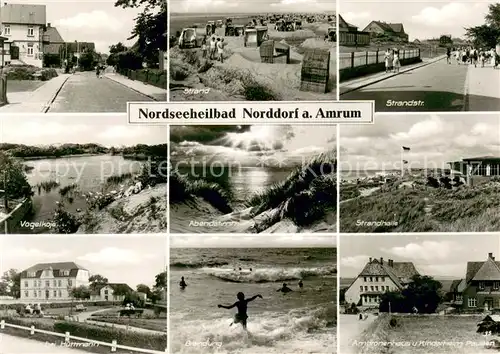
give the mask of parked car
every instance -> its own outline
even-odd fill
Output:
[[[77,304],[75,308],[75,311],[79,312],[81,311],[85,311],[87,310],[87,306],[86,308],[83,304]]]

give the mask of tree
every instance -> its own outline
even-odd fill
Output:
[[[108,279],[98,274],[90,276],[89,279],[91,292],[97,290],[98,287],[108,284]]]
[[[128,51],[128,49],[123,43],[119,42],[118,43],[110,46],[109,49],[110,54],[106,61],[106,65],[114,66],[118,65],[118,54],[124,52]]]
[[[136,292],[130,292],[130,291],[126,294],[122,304],[125,305],[128,303],[134,304],[132,305],[137,308],[141,308],[144,307],[145,303],[144,302],[139,296]]]
[[[13,199],[31,197],[33,194],[31,187],[26,178],[24,166],[19,162],[13,158],[2,152],[0,152],[0,189],[4,190],[4,192],[6,199]]]
[[[137,292],[145,293],[148,296],[146,297],[150,297],[152,292],[151,291],[150,287],[144,284],[140,284],[136,286]]]
[[[80,67],[82,71],[92,71],[97,64],[97,54],[93,51],[86,51],[81,54],[78,62]]]
[[[155,288],[160,289],[166,289],[167,285],[167,271],[165,271],[161,273],[156,275],[155,278]]]
[[[487,49],[495,47],[500,41],[500,2],[495,4],[490,4],[488,7],[488,12],[485,17],[486,24],[484,25],[468,28],[466,28],[466,36],[477,46],[482,47]]]
[[[143,12],[136,17],[136,23],[129,39],[137,39],[137,50],[146,63],[151,67],[158,67],[159,63],[159,50],[166,51],[168,46],[167,33],[167,1],[163,0],[117,0],[114,6],[125,8],[144,8]]]
[[[71,289],[70,292],[70,296],[76,299],[82,299],[80,300],[86,299],[90,299],[90,297],[91,293],[89,288],[85,286],[81,285],[83,286],[76,287]]]
[[[20,298],[20,291],[21,273],[14,269],[10,269],[4,273],[1,278],[0,285],[0,295],[11,296],[15,298]]]

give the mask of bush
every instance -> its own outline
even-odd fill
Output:
[[[73,304],[74,308],[77,304],[81,303],[88,307],[98,307],[113,306],[117,306],[121,305],[121,302],[103,301],[86,302],[82,302],[74,301]],[[25,304],[21,304],[17,303],[18,304],[0,304],[0,310],[5,310],[12,309],[17,311],[18,309],[22,312],[24,312]],[[41,304],[43,309],[52,308],[52,309],[61,308],[66,308],[71,306],[70,302],[65,303],[55,303]]]
[[[45,69],[41,71],[41,75],[40,77],[42,81],[47,81],[53,78],[58,76],[58,75],[55,69],[51,68],[49,69]]]

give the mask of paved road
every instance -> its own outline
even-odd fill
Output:
[[[88,351],[81,350],[60,346],[59,344],[62,338],[54,337],[54,340],[58,340],[56,344],[45,343],[40,341],[2,334],[0,334],[0,354],[69,354],[88,353]]]
[[[126,103],[132,101],[153,101],[152,99],[111,80],[106,78],[98,79],[94,72],[82,72],[72,75],[64,85],[50,109],[48,113],[69,112],[90,112],[94,113],[103,112],[126,112]]]
[[[375,100],[376,112],[419,111],[460,111],[464,109],[465,101],[464,97],[465,87],[467,84],[467,66],[454,64],[448,64],[443,60],[393,77],[355,91],[350,92],[340,96],[340,100]],[[423,106],[387,106],[388,100],[401,101],[423,101]],[[484,68],[484,70],[494,70],[490,68]],[[493,86],[491,82],[489,86]]]

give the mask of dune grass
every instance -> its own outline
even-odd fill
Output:
[[[296,169],[284,180],[269,187],[264,191],[255,195],[248,201],[247,206],[253,208],[252,213],[254,216],[270,210],[274,211],[271,215],[264,228],[287,218],[292,220],[297,226],[308,226],[324,217],[329,210],[336,210],[337,193],[336,182],[336,152],[329,152],[317,156],[301,167]]]
[[[400,188],[389,192],[378,191],[368,197],[355,199],[342,203],[340,210],[341,232],[470,232],[480,232],[497,231],[500,227],[500,201],[498,197],[500,193],[500,183],[488,183],[477,187],[464,187],[452,190],[440,188],[436,189],[429,187],[417,190]],[[393,225],[380,224],[380,222],[395,222]],[[365,222],[374,222],[369,225]]]
[[[198,197],[204,200],[222,213],[228,213],[232,212],[231,199],[228,193],[218,184],[213,182],[209,182],[201,179],[197,180],[193,180],[181,175],[181,174],[176,171],[171,171],[169,183],[170,203],[175,204],[193,202]]]

